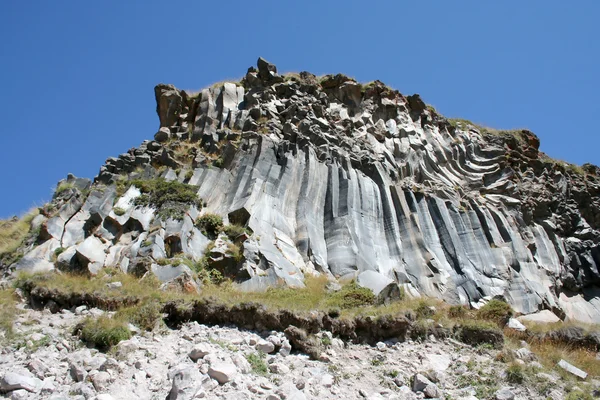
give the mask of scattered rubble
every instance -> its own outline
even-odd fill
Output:
[[[333,336],[318,357],[310,357],[302,352],[290,351],[287,341],[310,340],[303,332],[249,331],[223,326],[206,326],[194,322],[181,324],[180,329],[141,333],[121,343],[108,353],[85,347],[72,333],[73,327],[89,314],[111,314],[97,309],[84,310],[66,309],[54,314],[48,310],[36,311],[20,305],[23,310],[15,324],[18,341],[7,343],[0,351],[0,390],[8,399],[83,399],[106,400],[133,399],[282,399],[418,399],[422,398],[455,399],[563,399],[568,383],[555,371],[542,372],[527,349],[523,347],[516,352],[526,367],[538,371],[535,379],[523,384],[506,383],[503,373],[509,365],[497,360],[500,351],[467,346],[450,339],[430,341],[392,340],[371,345],[343,342]],[[562,360],[559,365],[582,380],[587,374]],[[599,388],[599,383],[580,380],[578,386]],[[326,331],[316,336],[330,337]],[[43,344],[38,346],[32,344],[40,339]],[[549,387],[542,382],[553,382]]]

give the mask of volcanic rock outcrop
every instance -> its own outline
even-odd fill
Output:
[[[250,68],[242,82],[218,84],[194,94],[160,83],[155,90],[160,127],[154,138],[118,157],[108,159],[93,182],[69,176],[37,222],[42,225],[38,238],[26,244],[26,256],[9,267],[10,271],[26,270],[75,269],[93,274],[108,266],[139,275],[153,273],[163,282],[192,290],[197,288],[193,270],[184,263],[169,262],[180,256],[216,269],[239,282],[246,290],[261,290],[274,285],[302,286],[306,275],[325,274],[333,280],[353,279],[383,296],[424,295],[475,306],[483,299],[502,297],[523,315],[548,308],[561,317],[600,323],[599,283],[600,279],[600,170],[591,164],[578,167],[552,160],[539,151],[539,139],[528,130],[498,131],[482,128],[466,121],[445,119],[417,95],[405,96],[377,81],[365,85],[341,74],[318,78],[307,72],[279,75],[275,66],[260,58],[257,68]],[[184,203],[176,199],[158,205],[150,200],[138,182],[156,179],[189,185],[197,192],[198,202]],[[248,232],[231,238],[219,232],[213,238],[196,223],[200,215],[218,214],[229,224],[245,228]]]

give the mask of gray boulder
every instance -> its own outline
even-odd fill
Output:
[[[0,381],[0,391],[7,392],[22,389],[27,391],[36,393],[41,389],[43,382],[39,379],[35,377],[21,374],[14,372],[6,372]]]
[[[217,381],[222,385],[230,381],[236,377],[238,373],[236,366],[232,363],[219,361],[219,362],[212,363],[208,371],[209,376]]]
[[[495,393],[495,399],[498,400],[513,400],[515,399],[515,395],[511,388],[509,387],[503,387]]]
[[[86,378],[87,374],[86,370],[80,365],[76,363],[72,362],[69,367],[69,371],[70,375],[75,382],[82,382]]]
[[[277,74],[277,69],[275,65],[270,63],[261,57],[257,60],[258,71],[258,75],[263,82],[268,83],[275,83],[282,82],[283,78]]]
[[[96,274],[103,267],[106,256],[107,245],[104,244],[101,240],[94,236],[89,236],[86,240],[76,247],[76,256],[79,263],[83,269],[88,271],[92,274]]]
[[[161,143],[168,141],[170,139],[171,135],[170,129],[167,127],[161,127],[157,133],[154,136],[155,141]]]
[[[561,319],[555,315],[552,311],[548,310],[541,310],[541,311],[531,314],[521,316],[517,318],[520,322],[546,323],[556,323],[561,321]]]
[[[272,342],[265,340],[260,340],[256,345],[256,349],[266,354],[269,354],[275,351],[275,346]]]
[[[514,330],[522,332],[525,332],[527,329],[520,321],[514,318],[510,318],[507,324],[507,327]]]
[[[60,247],[59,241],[53,238],[51,238],[35,248],[18,261],[14,266],[15,270],[31,273],[46,272],[53,270],[55,266],[52,260],[56,249]]]
[[[561,359],[557,365],[562,369],[575,376],[580,379],[584,380],[587,378],[588,374],[584,371]]]
[[[179,264],[175,266],[169,264],[165,265],[153,264],[151,266],[151,271],[156,277],[159,281],[164,283],[169,282],[185,274],[192,276],[193,274],[191,270],[187,265],[183,264]]]
[[[168,400],[189,400],[195,398],[197,393],[201,390],[201,384],[202,382],[200,373],[196,367],[188,367],[177,371],[172,378],[172,386],[168,396]]]
[[[194,347],[188,354],[191,360],[195,362],[209,354],[210,354],[211,350],[210,346],[204,343],[202,343],[195,346]]]
[[[415,392],[423,392],[428,386],[433,385],[433,381],[432,383],[428,378],[421,374],[417,374],[413,376],[412,383],[412,390]]]

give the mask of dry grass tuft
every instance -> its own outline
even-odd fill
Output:
[[[19,275],[15,284],[18,287],[25,287],[24,283],[28,281],[35,281],[37,285],[44,287],[50,290],[56,290],[66,294],[77,294],[88,293],[100,296],[119,298],[131,297],[139,299],[143,302],[147,300],[153,300],[168,301],[182,298],[188,299],[190,295],[169,291],[161,291],[159,288],[160,284],[155,278],[151,277],[140,279],[130,274],[123,273],[120,271],[107,268],[100,271],[98,275],[94,277],[83,275],[56,272],[45,274],[34,274],[34,275],[22,273]],[[118,281],[122,283],[122,287],[114,289],[108,288],[106,284],[114,281]]]
[[[35,208],[27,213],[26,215],[17,220],[10,219],[4,220],[0,220],[0,256],[14,252],[19,247],[30,231],[31,227],[31,222],[39,213],[39,209]]]
[[[322,300],[326,292],[325,287],[327,283],[327,278],[323,276],[317,277],[307,277],[305,281],[305,288],[273,287],[263,292],[244,292],[239,289],[236,284],[227,281],[220,285],[208,285],[203,288],[203,296],[212,297],[221,302],[228,305],[232,305],[247,302],[254,302],[261,303],[269,309],[285,309],[299,311],[306,311],[322,309]]]
[[[478,130],[482,134],[490,134],[498,136],[511,136],[515,137],[519,141],[523,141],[520,134],[523,129],[497,129],[488,127],[478,124],[466,119],[458,118],[447,118],[451,126],[463,129],[467,129],[472,128]]]
[[[522,323],[527,327],[528,332],[533,333],[539,334],[543,334],[563,328],[574,327],[583,328],[584,333],[588,333],[600,330],[600,325],[590,324],[574,321],[562,321],[554,323],[538,323],[526,321]]]
[[[593,377],[600,377],[600,361],[596,357],[597,353],[586,349],[576,348],[567,345],[546,341],[530,344],[531,349],[539,358],[542,364],[549,369],[554,368],[566,378],[573,378],[560,368],[556,368],[557,363],[562,359],[583,370]]]
[[[5,337],[8,338],[12,336],[13,332],[13,324],[16,317],[18,313],[16,306],[16,300],[14,290],[10,289],[0,290],[0,332],[4,332]]]
[[[551,340],[537,340],[515,331],[505,328],[504,333],[508,347],[514,349],[522,347],[521,341],[525,340],[530,344],[530,349],[538,358],[541,364],[546,368],[551,370],[554,369],[566,380],[574,378],[557,366],[558,362],[562,359],[579,368],[586,372],[592,377],[600,377],[600,360],[595,357],[597,353],[588,349],[576,347],[568,344],[556,342]],[[593,325],[580,324],[571,322],[572,323],[538,324],[527,323],[526,325],[531,334],[544,333],[564,327],[571,326],[583,327],[589,331],[593,330],[598,331],[598,326],[594,329]]]
[[[93,345],[102,350],[107,350],[121,341],[129,339],[131,334],[126,321],[120,318],[111,318],[105,315],[95,318],[89,317],[76,327],[76,334],[85,342]]]

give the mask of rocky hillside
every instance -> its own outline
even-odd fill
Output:
[[[513,350],[496,350],[488,346],[470,347],[449,338],[439,340],[433,337],[423,342],[389,340],[372,346],[344,342],[327,332],[320,332],[317,337],[324,351],[319,361],[310,359],[304,354],[293,352],[286,336],[279,332],[251,332],[229,327],[207,326],[193,322],[184,324],[177,330],[163,330],[152,333],[143,332],[118,344],[111,352],[105,353],[82,346],[80,341],[69,334],[84,320],[109,314],[99,309],[83,306],[54,313],[49,310],[35,311],[21,305],[22,312],[15,322],[15,330],[21,340],[0,349],[0,397],[3,391],[9,399],[94,400],[140,399],[172,400],[205,399],[243,399],[294,400],[323,399],[416,400],[426,398],[471,400],[484,399],[506,400],[545,399],[587,400],[600,386],[600,381],[583,382],[565,379],[569,373],[561,369],[547,372],[526,343],[522,343]]]
[[[275,66],[260,58],[257,68],[250,68],[242,81],[221,83],[193,94],[162,83],[155,90],[160,127],[153,139],[115,158],[108,159],[93,182],[71,176],[59,183],[54,197],[31,222],[32,229],[19,246],[0,256],[5,279],[17,272],[69,271],[94,275],[108,267],[139,276],[154,274],[165,286],[201,292],[202,279],[232,279],[244,290],[256,291],[279,285],[302,287],[307,276],[326,274],[333,283],[355,280],[385,301],[405,295],[435,297],[450,303],[477,306],[494,297],[503,297],[518,313],[531,314],[547,308],[562,318],[600,323],[600,302],[596,296],[600,275],[600,170],[592,165],[577,167],[552,160],[539,151],[539,139],[529,131],[499,131],[483,128],[466,121],[445,119],[417,95],[405,96],[377,81],[363,85],[344,75],[317,77],[309,73],[279,75]]]

